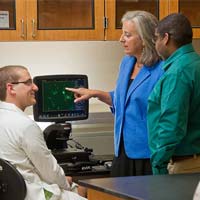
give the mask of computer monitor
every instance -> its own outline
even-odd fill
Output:
[[[86,75],[74,75],[68,74],[66,75],[53,75],[37,76],[33,78],[33,82],[37,85],[39,90],[36,94],[36,99],[37,103],[33,107],[34,120],[41,122],[53,122],[60,123],[68,121],[83,120],[88,118],[88,100],[76,103],[74,103],[74,93],[69,91],[65,90],[65,87],[79,88],[80,87],[88,88],[88,79]]]

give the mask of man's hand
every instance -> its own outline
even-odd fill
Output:
[[[72,177],[71,176],[66,176],[67,181],[69,184],[71,188],[72,182],[73,184]]]
[[[81,186],[80,186],[72,181],[72,177],[68,176],[66,176],[66,178],[69,184],[70,184],[71,190],[72,191],[79,194],[80,196],[87,197],[87,189],[85,187]]]

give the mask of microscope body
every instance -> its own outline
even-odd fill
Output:
[[[52,153],[57,160],[57,162],[61,165],[65,172],[69,173],[71,170],[71,172],[76,171],[86,171],[91,170],[93,165],[97,163],[91,162],[89,157],[91,154],[92,150],[91,150],[87,148],[80,149],[76,148],[68,148],[68,146],[67,141],[70,140],[70,136],[72,128],[70,123],[56,123],[47,127],[43,132],[46,143],[48,148],[51,149]]]
[[[71,132],[71,124],[69,123],[56,123],[47,127],[43,132],[46,143],[49,149],[53,150],[66,150],[68,147],[67,142],[69,139]]]

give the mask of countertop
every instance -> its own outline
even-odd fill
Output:
[[[168,175],[160,175],[140,176],[124,177],[108,178],[104,178],[84,180],[79,180],[79,184],[88,188],[112,195],[123,199],[142,200],[140,199],[147,200],[192,200],[196,188],[200,180],[200,173],[196,174],[190,174]]]

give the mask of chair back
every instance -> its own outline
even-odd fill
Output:
[[[12,164],[7,161],[0,158],[0,200],[24,200],[26,195],[26,185],[23,177],[19,172]]]

